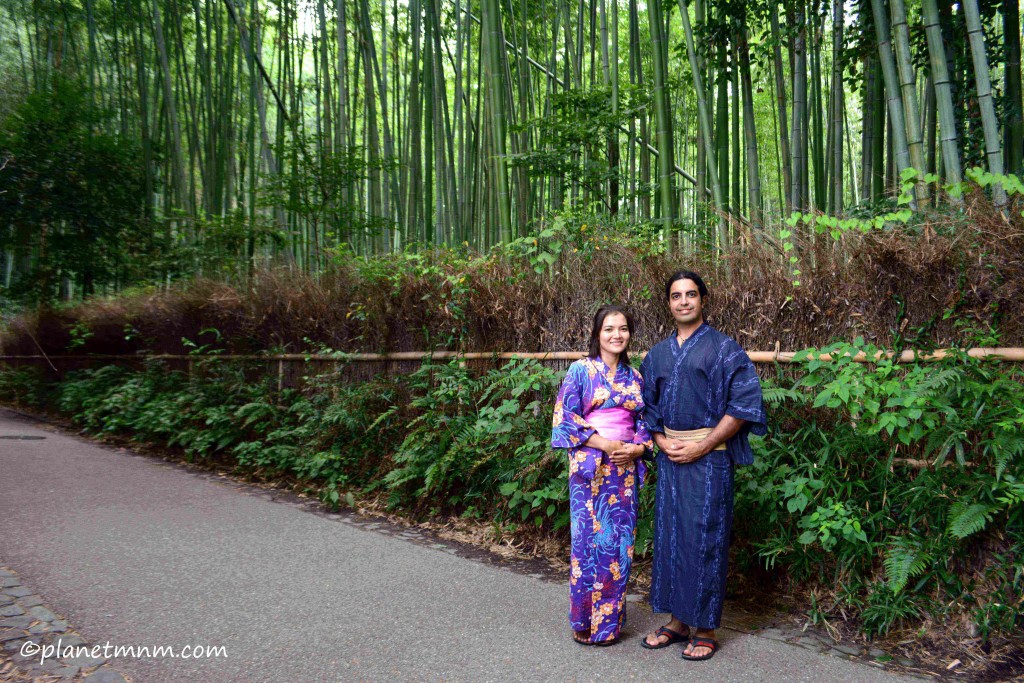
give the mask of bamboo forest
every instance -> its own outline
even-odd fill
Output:
[[[725,1],[551,0],[314,0],[5,0],[0,18],[0,148],[1,284],[8,293],[33,292],[32,298],[69,300],[126,286],[213,272],[225,264],[284,263],[314,274],[339,254],[369,255],[458,244],[480,251],[540,231],[554,215],[591,215],[665,243],[668,249],[728,252],[734,241],[753,237],[783,247],[783,221],[795,212],[859,216],[896,201],[908,179],[914,181],[911,208],[958,200],[943,190],[983,171],[996,204],[1004,200],[1003,176],[1020,173],[1024,153],[1018,0]]]

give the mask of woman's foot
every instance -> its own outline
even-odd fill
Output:
[[[590,645],[590,631],[573,631],[573,639],[578,643],[584,645]]]
[[[709,659],[717,649],[717,643],[714,629],[698,629],[694,638],[684,649],[682,654],[684,658],[688,659],[697,660]],[[714,647],[710,647],[698,644],[699,641],[706,641],[714,645]]]
[[[642,644],[646,649],[661,649],[677,642],[681,642],[689,639],[689,627],[674,617],[668,623],[657,631],[646,636]]]

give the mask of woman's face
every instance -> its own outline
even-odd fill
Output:
[[[630,334],[625,316],[620,313],[611,313],[604,318],[599,335],[599,343],[602,354],[618,355],[627,349]]]

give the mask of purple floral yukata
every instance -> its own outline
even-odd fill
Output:
[[[651,437],[640,416],[643,410],[643,381],[638,371],[621,362],[614,372],[599,358],[586,358],[571,364],[560,390],[554,410],[552,448],[568,448],[571,531],[570,622],[574,631],[590,633],[589,641],[595,643],[616,639],[624,622],[626,589],[632,561],[636,528],[638,491],[643,482],[646,466],[639,459],[626,467],[613,466],[604,452],[582,445],[596,432],[606,438],[642,445],[649,450],[653,449]]]

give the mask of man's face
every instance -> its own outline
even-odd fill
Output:
[[[672,283],[669,295],[669,307],[673,317],[678,324],[691,324],[702,320],[702,302],[697,284],[689,279],[682,279]]]

